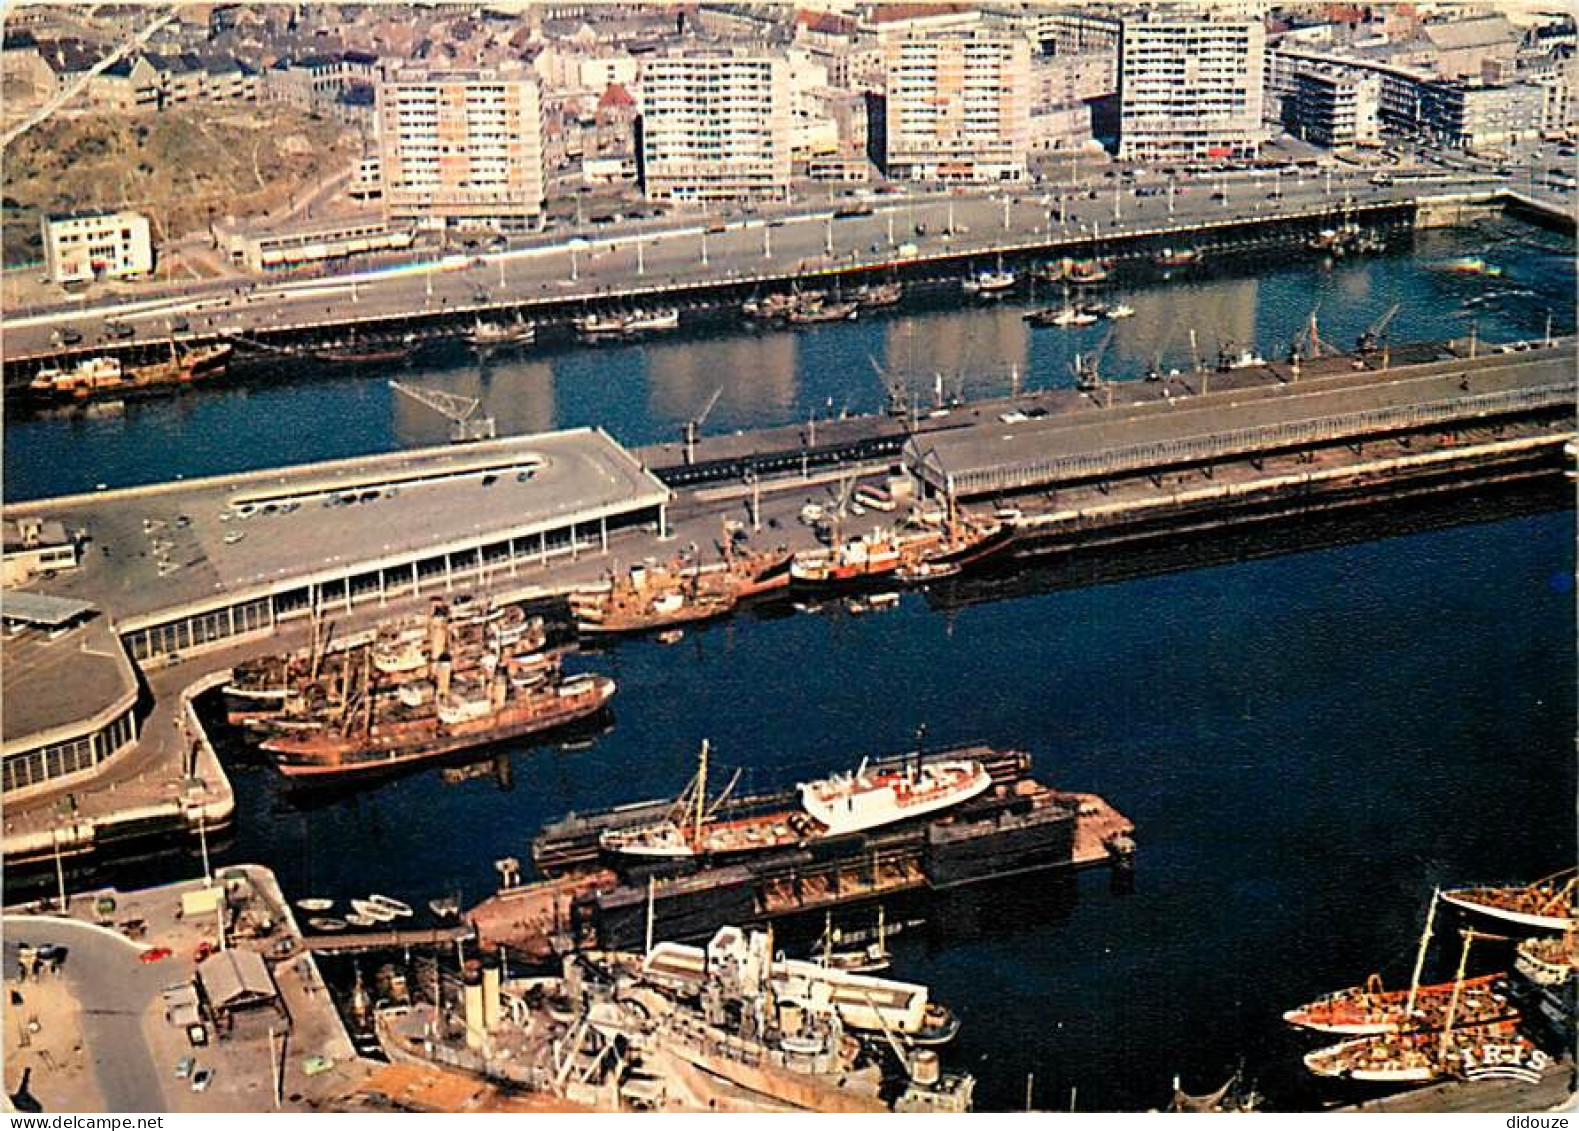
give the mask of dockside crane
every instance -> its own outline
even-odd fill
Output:
[[[480,399],[437,391],[421,389],[391,379],[388,384],[393,389],[443,416],[451,422],[451,440],[458,443],[492,439],[496,436],[495,421],[491,416],[474,416],[481,403]]]
[[[686,421],[684,428],[685,462],[688,466],[695,463],[695,451],[700,429],[718,401],[723,390],[721,385],[714,392],[704,408],[697,416]]]
[[[1389,309],[1357,338],[1357,348],[1362,353],[1375,351],[1387,342],[1388,326],[1401,308],[1401,303],[1394,302]]]

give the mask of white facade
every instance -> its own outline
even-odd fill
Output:
[[[885,163],[890,177],[961,182],[1019,181],[1025,178],[1030,100],[1030,44],[1025,38],[984,30],[944,31],[892,40],[886,48]]]
[[[1380,140],[1380,79],[1373,76],[1355,76],[1328,69],[1308,69],[1297,74],[1293,99],[1288,104],[1286,126],[1294,135],[1314,144],[1332,148],[1378,144]]]
[[[640,81],[640,173],[644,191],[649,198],[692,202],[729,200],[746,197],[785,198],[791,178],[792,116],[791,82],[788,62],[779,56],[717,53],[661,56],[644,61]]]
[[[46,264],[50,280],[57,283],[90,281],[97,277],[124,278],[150,274],[154,265],[149,221],[143,215],[128,211],[46,216],[43,221],[43,239]]]
[[[503,228],[534,227],[541,222],[544,204],[543,126],[539,85],[535,75],[507,75],[486,71],[417,74],[406,72],[380,85],[377,99],[383,201],[389,220],[412,220],[429,227],[492,225]]]
[[[1221,19],[1202,16],[1157,16],[1123,20],[1120,47],[1120,159],[1159,162],[1251,158],[1264,137],[1263,98],[1265,31],[1260,19]]]

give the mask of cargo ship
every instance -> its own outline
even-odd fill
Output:
[[[1509,924],[1533,930],[1568,931],[1576,926],[1575,896],[1579,875],[1573,868],[1525,885],[1478,886],[1442,891],[1441,898],[1447,903]]]
[[[704,741],[699,772],[675,809],[690,816],[606,831],[598,839],[603,850],[619,856],[660,858],[723,857],[780,849],[853,834],[937,814],[971,799],[991,788],[992,778],[979,763],[967,760],[944,760],[926,764],[872,768],[865,760],[855,773],[837,774],[796,787],[801,806],[718,819],[707,799],[708,746]]]
[[[1466,980],[1384,992],[1379,977],[1374,975],[1365,985],[1337,991],[1283,1014],[1284,1020],[1292,1025],[1321,1032],[1353,1036],[1391,1033],[1440,1031],[1447,1025],[1450,1006],[1459,1025],[1471,1025],[1500,1020],[1515,1012],[1506,994],[1505,974],[1498,973]]]
[[[613,680],[597,675],[583,675],[517,690],[501,672],[484,685],[474,684],[463,690],[440,686],[435,701],[417,708],[405,705],[373,715],[370,697],[362,697],[368,708],[362,719],[324,720],[315,728],[278,734],[261,744],[285,777],[321,780],[352,777],[387,770],[512,738],[541,733],[593,715],[606,705],[616,690]]]
[[[97,397],[120,397],[141,392],[181,387],[224,374],[233,348],[228,342],[180,351],[172,342],[170,359],[139,365],[127,364],[115,357],[90,357],[66,371],[55,367],[40,369],[26,386],[30,397],[43,402],[81,401]]]

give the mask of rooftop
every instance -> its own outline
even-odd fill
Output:
[[[376,567],[585,521],[665,502],[669,491],[601,430],[578,429],[460,446],[449,446],[32,502],[7,509],[7,517],[47,516],[87,535],[81,567],[30,587],[33,591],[90,601],[111,613],[123,630],[162,619],[156,614],[218,606]]]
[[[4,643],[5,693],[2,729],[5,746],[20,743],[33,746],[40,736],[67,726],[76,732],[84,720],[131,706],[136,700],[138,687],[134,671],[108,619],[101,615],[63,632],[51,632],[33,628],[7,630]],[[8,605],[16,594],[6,594]]]

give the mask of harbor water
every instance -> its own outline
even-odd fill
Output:
[[[1042,780],[1104,795],[1138,825],[1134,880],[1035,876],[954,892],[892,914],[927,920],[893,939],[894,976],[925,983],[964,1020],[944,1063],[978,1076],[977,1106],[995,1109],[1035,1106],[1104,1111],[1162,1106],[1177,1073],[1188,1091],[1207,1092],[1241,1065],[1279,1108],[1307,1108],[1341,1096],[1303,1079],[1297,1058],[1311,1043],[1281,1025],[1282,1010],[1378,971],[1390,985],[1406,982],[1433,886],[1533,878],[1564,866],[1574,855],[1574,516],[1546,503],[1461,500],[1362,527],[1289,527],[1272,537],[1227,541],[1180,547],[1153,572],[1124,555],[1052,563],[1022,576],[903,597],[891,610],[856,614],[840,602],[809,612],[748,613],[664,644],[636,639],[574,662],[610,673],[620,685],[608,729],[562,743],[505,746],[471,773],[430,769],[360,791],[294,797],[268,768],[234,759],[238,824],[217,859],[268,863],[291,898],[385,893],[415,904],[456,891],[469,903],[493,890],[496,858],[527,858],[533,833],[564,813],[680,792],[704,737],[713,743],[715,775],[746,768],[740,789],[765,788],[914,746],[980,741],[1029,750]],[[1004,392],[1015,365],[1029,388],[1069,382],[1065,363],[1102,333],[1025,329],[1018,306],[916,312],[799,332],[723,333],[644,345],[531,353],[495,366],[407,371],[402,380],[482,396],[504,431],[598,422],[630,444],[668,438],[723,385],[709,432],[803,419],[814,408],[875,410],[884,394],[872,361],[929,389],[938,370],[972,396]],[[1157,356],[1185,368],[1192,326],[1204,353],[1229,339],[1279,353],[1319,299],[1323,335],[1345,346],[1397,300],[1394,342],[1477,332],[1491,340],[1540,337],[1550,308],[1559,333],[1572,331],[1572,242],[1500,221],[1476,231],[1422,234],[1412,252],[1331,265],[1304,260],[1115,293],[1138,310],[1115,334],[1104,367],[1135,377]],[[441,441],[444,427],[365,374],[318,381],[270,381],[130,405],[120,414],[8,423],[5,490],[12,499]],[[1440,270],[1439,263],[1477,253],[1506,268],[1497,281]],[[1459,942],[1443,921],[1429,972],[1450,977]],[[1509,957],[1488,943],[1472,964],[1490,970]],[[844,928],[870,927],[874,908],[843,913]],[[114,872],[121,884],[147,882],[155,868]]]

